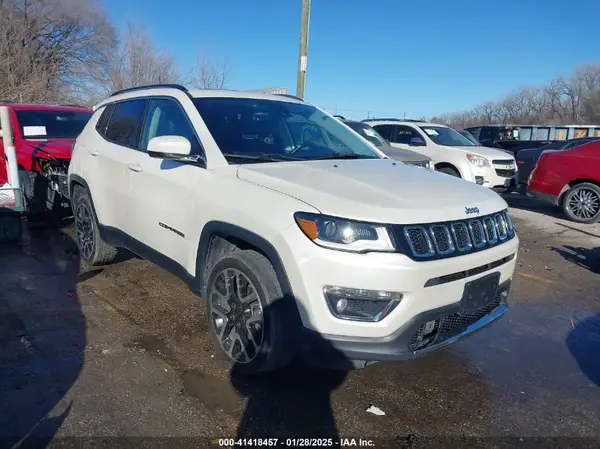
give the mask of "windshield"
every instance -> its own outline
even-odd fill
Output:
[[[433,142],[439,145],[452,146],[479,146],[479,145],[466,138],[452,128],[441,126],[421,126],[420,128],[424,131]]]
[[[75,138],[80,134],[92,115],[92,112],[78,111],[38,110],[16,110],[17,119],[23,138],[28,139]]]
[[[368,125],[364,123],[356,122],[350,122],[346,125],[371,142],[378,147],[385,146],[387,142],[375,129]]]
[[[474,144],[478,146],[480,145],[480,141],[479,143],[476,138],[468,131],[462,130],[463,131],[458,131],[459,133],[470,141]]]
[[[382,159],[379,155],[343,124],[310,105],[283,101],[243,98],[211,98],[194,98],[194,103],[216,142],[227,159],[246,160],[253,158],[258,162],[273,160],[310,160],[334,158],[373,159]]]

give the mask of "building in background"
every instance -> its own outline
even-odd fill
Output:
[[[251,89],[247,90],[250,92],[257,92],[271,94],[287,94],[289,90],[285,87],[269,87],[271,88]]]

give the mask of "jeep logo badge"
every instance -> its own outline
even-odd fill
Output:
[[[465,212],[467,215],[474,214],[479,214],[480,212],[478,208],[479,207],[474,207],[468,208],[470,207],[465,207]]]

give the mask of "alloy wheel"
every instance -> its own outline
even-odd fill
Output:
[[[574,216],[580,219],[587,220],[596,216],[600,211],[600,196],[595,190],[583,188],[572,194],[568,201],[567,206]]]
[[[86,260],[88,260],[92,257],[94,249],[94,224],[91,212],[85,203],[80,203],[77,207],[75,214],[76,235],[82,257]]]
[[[255,359],[260,352],[264,336],[264,318],[262,306],[256,288],[250,279],[238,269],[228,268],[221,271],[215,278],[209,289],[210,313],[210,318],[221,347],[230,359],[238,363],[248,363]]]

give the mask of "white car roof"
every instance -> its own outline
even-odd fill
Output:
[[[391,124],[396,125],[430,126],[441,127],[446,127],[448,126],[439,124],[427,122],[421,122],[397,120],[365,120],[364,122],[371,126],[380,125],[382,124],[387,125]]]
[[[192,89],[184,93],[196,98],[222,97],[235,98],[262,99],[304,104],[308,102],[304,102],[292,96],[270,94],[258,92],[221,89]],[[94,106],[94,110],[99,108],[108,103],[121,100],[156,95],[168,95],[176,97],[182,95],[183,91],[177,88],[161,86],[157,86],[136,90],[123,92],[106,98]]]

